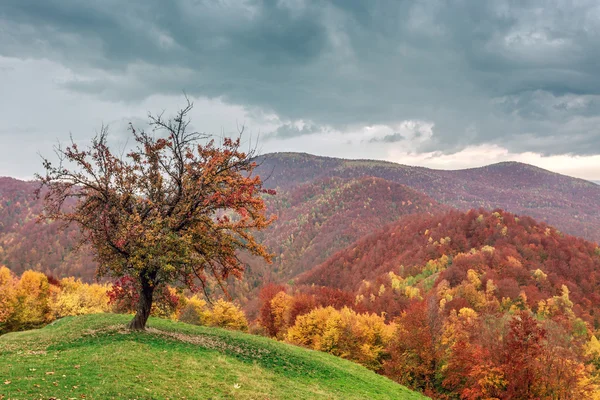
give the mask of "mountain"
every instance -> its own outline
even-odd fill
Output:
[[[600,186],[519,163],[503,163],[481,168],[456,171],[442,171],[378,161],[345,160],[292,153],[276,153],[263,156],[257,171],[264,179],[268,187],[277,188],[278,194],[267,198],[269,213],[277,215],[278,219],[270,228],[258,235],[275,256],[273,265],[267,265],[259,260],[244,258],[248,265],[245,280],[235,284],[233,293],[244,298],[267,281],[285,282],[323,262],[331,255],[386,224],[410,214],[444,212],[453,207],[463,210],[482,207],[488,209],[500,208],[551,223],[562,231],[598,241],[600,237]],[[61,232],[59,224],[37,224],[36,219],[41,209],[41,201],[33,195],[38,184],[0,177],[0,261],[16,273],[32,268],[57,276],[74,276],[89,281],[94,278],[95,264],[89,251],[74,252],[79,236],[78,227],[72,226]]]
[[[151,318],[148,331],[135,333],[122,329],[131,316],[104,314],[75,317],[66,317],[45,328],[0,336],[0,352],[3,361],[0,365],[0,398],[85,398],[94,399],[127,398],[189,398],[284,399],[292,397],[298,399],[425,399],[425,397],[359,365],[321,352],[316,352],[257,336]]]
[[[555,173],[523,163],[505,162],[478,168],[450,171],[407,166],[384,161],[362,160],[348,160],[316,156],[300,153],[271,153],[259,158],[259,174],[265,178],[268,186],[275,188],[292,188],[298,185],[329,177],[353,178],[372,176],[403,184],[425,194],[439,202],[465,211],[474,208],[494,209],[499,208],[515,213],[530,216],[553,225],[564,232],[600,242],[600,186],[587,181]]]
[[[562,284],[569,288],[571,301],[577,306],[576,315],[596,326],[600,326],[600,315],[594,312],[600,304],[600,248],[594,243],[562,233],[545,223],[539,223],[528,217],[518,217],[513,214],[501,211],[472,210],[468,212],[451,211],[444,214],[409,216],[367,236],[329,258],[326,262],[303,274],[295,281],[299,285],[316,285],[343,290],[364,297],[364,306],[377,312],[386,312],[390,317],[397,316],[407,304],[408,299],[401,290],[393,290],[394,280],[410,283],[423,297],[430,293],[435,293],[436,287],[444,280],[453,288],[466,279],[470,268],[480,276],[483,287],[489,279],[497,285],[496,296],[500,302],[504,297],[514,301],[524,291],[528,306],[536,310],[539,302],[560,293]]]

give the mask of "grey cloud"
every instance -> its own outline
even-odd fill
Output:
[[[325,2],[294,0],[220,1],[145,1],[4,0],[0,10],[1,55],[25,58],[36,57],[54,59],[73,69],[78,77],[64,83],[65,88],[112,100],[136,101],[155,93],[180,93],[183,88],[192,95],[204,96],[276,113],[284,120],[301,120],[342,130],[361,125],[392,124],[408,118],[434,122],[434,138],[421,144],[420,151],[453,152],[472,144],[494,143],[509,147],[510,151],[535,151],[543,153],[599,154],[598,101],[600,82],[596,69],[600,62],[600,4],[596,1],[535,0],[463,1],[426,0],[419,2],[391,0],[372,1],[344,0]],[[272,137],[281,139],[315,132],[283,125]],[[382,141],[394,141],[399,138],[394,134]]]
[[[387,135],[386,135],[380,138],[375,137],[370,139],[369,142],[372,143],[376,143],[380,142],[387,143],[392,143],[399,142],[406,139],[401,133],[395,133]]]
[[[265,135],[264,138],[266,140],[279,139],[287,139],[301,136],[314,134],[319,132],[323,132],[326,130],[324,128],[313,125],[305,124],[301,127],[296,126],[290,123],[286,123],[277,128],[276,130]]]

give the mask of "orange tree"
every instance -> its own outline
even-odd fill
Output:
[[[255,167],[253,150],[242,152],[240,140],[226,138],[217,143],[205,135],[190,130],[188,115],[193,106],[189,101],[172,119],[149,115],[151,131],[137,130],[130,124],[130,132],[134,140],[133,150],[125,154],[112,151],[107,142],[107,130],[104,126],[85,150],[73,142],[67,147],[57,146],[58,164],[43,158],[45,173],[38,176],[42,184],[38,193],[45,201],[43,218],[81,226],[84,241],[91,245],[99,265],[96,275],[114,277],[131,276],[138,282],[139,298],[135,316],[129,325],[129,329],[144,329],[151,310],[155,288],[166,283],[207,293],[207,288],[216,282],[226,293],[225,282],[230,276],[242,278],[243,266],[237,255],[242,250],[270,261],[270,256],[264,247],[255,240],[251,231],[263,229],[271,223],[273,218],[266,218],[262,193],[273,193],[264,189],[260,177],[252,174]]]

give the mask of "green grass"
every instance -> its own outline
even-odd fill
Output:
[[[78,317],[64,318],[42,329],[8,334],[0,337],[0,399],[183,399],[423,399],[424,397],[366,369],[360,365],[325,354],[281,343],[262,337],[212,328],[189,325],[161,319],[150,319],[148,332],[128,332],[123,325],[130,320],[129,316],[105,314]]]

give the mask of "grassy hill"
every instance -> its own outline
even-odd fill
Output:
[[[425,398],[359,365],[326,354],[284,344],[262,337],[218,329],[190,325],[157,319],[150,319],[148,331],[132,333],[123,329],[130,316],[101,314],[88,316],[64,318],[42,329],[8,334],[0,337],[0,399],[59,398],[107,399],[111,398],[164,399],[188,398],[213,399],[419,399]]]

